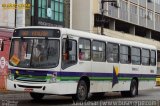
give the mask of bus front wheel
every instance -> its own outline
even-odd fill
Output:
[[[40,93],[36,93],[32,92],[31,94],[30,92],[30,96],[35,100],[41,100],[44,96],[44,94]]]
[[[77,87],[77,93],[74,95],[72,95],[72,99],[76,101],[83,101],[87,99],[88,95],[88,90],[86,82],[84,80],[80,80]]]
[[[136,97],[134,96],[138,95],[138,84],[136,80],[134,78],[131,82],[130,89],[129,91],[121,91],[121,95],[125,97]]]

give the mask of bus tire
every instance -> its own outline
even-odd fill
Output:
[[[136,80],[134,78],[131,82],[130,89],[129,91],[121,91],[121,95],[124,97],[136,97],[134,96],[138,95],[138,84]]]
[[[130,89],[130,94],[129,92],[130,97],[135,97],[138,93],[138,84],[136,80],[134,78],[131,82]]]
[[[37,101],[37,100],[41,100],[44,96],[45,95],[41,93],[37,93],[31,92],[30,95],[33,99]]]
[[[77,87],[77,93],[74,95],[72,95],[72,99],[75,101],[85,101],[87,99],[88,95],[88,88],[86,82],[84,80],[80,80]]]

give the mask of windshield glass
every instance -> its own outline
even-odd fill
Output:
[[[47,39],[27,39],[21,38],[23,39],[17,38],[12,40],[12,43],[10,55],[10,65],[18,67],[27,68],[53,68],[57,66],[59,61],[59,40]]]

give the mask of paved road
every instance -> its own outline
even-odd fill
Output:
[[[72,101],[71,97],[60,96],[50,95],[45,96],[43,100],[37,102],[33,101],[29,94],[27,93],[5,93],[7,94],[1,93],[0,96],[1,103],[0,101],[0,106],[52,106],[59,105],[63,106],[70,105],[78,105],[76,106],[82,105],[91,106],[89,105],[97,106],[101,105],[102,106],[118,106],[116,105],[125,106],[131,106],[129,105],[136,106],[160,106],[160,88],[156,87],[158,88],[150,89],[152,90],[139,91],[139,96],[138,96],[134,98],[127,98],[121,97],[120,93],[116,92],[117,93],[106,93],[106,95],[104,97],[100,98],[101,97],[92,98],[92,99],[87,101],[83,103],[76,103],[76,104]]]

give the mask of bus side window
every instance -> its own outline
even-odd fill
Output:
[[[131,50],[131,60],[132,64],[136,65],[140,65],[141,63],[141,49],[136,47],[132,47]]]
[[[91,41],[88,39],[80,38],[79,41],[79,60],[82,60],[87,61],[91,60]]]
[[[93,40],[92,43],[92,57],[93,61],[101,62],[105,62],[106,60],[106,46],[105,42]]]
[[[106,57],[108,62],[111,63],[118,63],[119,61],[119,45],[114,43],[107,43],[106,50]]]
[[[142,58],[141,56],[142,60],[142,65],[147,65],[145,66],[150,65],[150,50],[148,49],[142,49],[142,55],[141,53]]]
[[[120,48],[120,62],[123,64],[127,64],[131,63],[131,58],[130,51],[130,47],[125,45],[121,45]]]
[[[154,66],[156,65],[156,51],[155,50],[151,50],[150,57],[150,63],[153,67]]]
[[[64,69],[73,65],[77,63],[77,42],[75,40],[67,39],[63,39],[62,46],[62,68]]]

